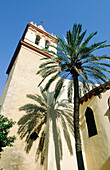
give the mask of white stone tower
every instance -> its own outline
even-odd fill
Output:
[[[41,167],[39,162],[36,163],[35,160],[36,149],[37,141],[34,142],[32,147],[29,153],[27,155],[24,150],[25,146],[25,139],[21,140],[18,134],[17,135],[18,127],[19,129],[17,122],[27,113],[24,111],[20,112],[19,109],[20,107],[26,105],[24,104],[32,103],[31,99],[27,98],[26,94],[40,94],[40,91],[38,85],[40,83],[41,79],[38,74],[37,76],[36,74],[39,69],[39,66],[41,62],[41,58],[45,56],[50,57],[50,55],[41,51],[40,49],[44,48],[48,48],[48,42],[52,45],[57,46],[56,40],[57,42],[57,40],[56,36],[54,36],[45,31],[42,25],[37,26],[36,24],[30,23],[28,23],[26,28],[20,41],[19,42],[11,61],[9,66],[7,70],[8,78],[2,95],[0,103],[2,107],[1,113],[6,116],[10,119],[11,118],[16,122],[14,126],[12,128],[10,132],[10,135],[15,135],[16,136],[16,140],[13,147],[8,147],[4,148],[4,152],[2,154],[1,163],[0,168],[3,168],[5,170],[41,170],[45,167]],[[64,149],[63,160],[64,161],[61,161],[62,170],[67,170],[68,166],[70,166],[69,170],[72,170],[73,168],[77,169],[76,161],[74,155],[71,156],[68,150]],[[55,160],[54,153],[54,146],[51,138],[50,146],[49,161],[49,165],[48,170],[56,170]],[[50,49],[48,50],[54,50],[55,53],[56,51],[53,47],[49,47]],[[72,142],[74,145],[74,139],[72,135]]]
[[[7,70],[8,78],[1,98],[0,105],[2,105],[2,108],[1,113],[9,118],[9,119],[12,118],[16,123],[13,127],[10,133],[10,135],[14,135],[16,136],[16,140],[13,147],[5,148],[3,154],[2,154],[0,169],[2,168],[6,170],[21,170],[21,169],[25,170],[32,169],[40,170],[42,169],[37,162],[37,165],[35,162],[36,143],[32,150],[29,154],[24,153],[25,142],[18,137],[17,133],[18,127],[17,123],[21,117],[26,113],[20,112],[19,113],[19,108],[24,105],[28,103],[31,103],[29,99],[25,96],[28,94],[39,94],[39,88],[37,87],[40,81],[40,77],[36,75],[37,72],[39,68],[39,64],[41,63],[40,59],[45,56],[51,57],[50,56],[50,55],[40,51],[40,49],[44,48],[48,48],[48,43],[52,44],[52,45],[56,46],[56,44],[54,40],[58,40],[57,39],[53,34],[50,34],[43,29],[42,25],[36,26],[38,25],[31,23],[27,24],[26,28],[21,39],[18,44],[18,45]],[[49,46],[50,50],[55,50],[50,47]]]

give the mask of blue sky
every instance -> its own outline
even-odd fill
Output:
[[[32,21],[38,25],[40,24],[40,21],[44,21],[43,24],[44,29],[48,32],[51,33],[55,34],[59,36],[65,35],[65,32],[72,28],[73,24],[75,23],[79,23],[83,25],[83,30],[87,29],[87,35],[92,32],[94,31],[98,31],[98,33],[94,39],[93,38],[93,42],[101,41],[106,40],[110,45],[110,0],[105,0],[107,1],[101,0],[46,0],[11,0],[0,0],[0,96],[2,92],[7,78],[6,71],[15,50],[19,40],[20,39],[27,24],[28,23]],[[103,50],[99,50],[101,51],[96,54],[105,54],[110,55],[110,49],[105,49]]]

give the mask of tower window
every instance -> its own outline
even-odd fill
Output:
[[[94,117],[93,112],[91,108],[87,107],[85,114],[86,120],[88,130],[88,134],[90,138],[91,137],[95,135],[97,135],[97,131]]]
[[[49,47],[49,42],[50,41],[46,40],[45,45],[45,49],[48,49]]]
[[[40,36],[38,34],[36,37],[35,44],[39,45],[40,40]]]

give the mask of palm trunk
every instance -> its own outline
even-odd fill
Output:
[[[83,158],[82,153],[81,140],[80,136],[79,123],[79,88],[78,79],[78,75],[76,72],[74,75],[74,118],[73,116],[74,120],[73,118],[74,124],[74,129],[75,141],[76,153],[78,166],[78,170],[83,170],[85,169],[84,166]]]

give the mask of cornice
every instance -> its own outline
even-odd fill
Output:
[[[36,26],[30,23],[26,25],[28,26],[26,27],[30,27],[33,28],[37,31],[45,35],[50,38],[55,39],[53,40],[58,41],[58,39],[54,36],[45,31],[42,30]]]
[[[89,101],[87,100],[92,98],[92,96],[97,96],[106,91],[110,89],[110,81],[108,82],[107,82],[93,89],[85,95],[82,97],[81,96],[80,103],[81,104],[83,104],[83,102]]]
[[[38,53],[47,57],[53,57],[51,55],[42,51],[36,47],[35,47],[32,45],[31,45],[23,40],[21,39],[19,42],[14,54],[8,68],[6,72],[8,74],[9,74],[12,67],[15,61],[20,50],[22,45]]]
[[[42,51],[38,48],[22,40],[20,41],[21,45],[23,45],[28,48],[34,51],[40,53],[38,54],[45,55],[47,57],[53,57],[51,55]]]
[[[21,46],[22,45],[23,45],[29,48],[30,49],[35,51],[39,53],[48,57],[50,57],[52,56],[48,54],[44,52],[43,52],[36,47],[33,46],[26,42],[24,42],[24,39],[27,31],[29,27],[32,28],[41,33],[44,35],[45,35],[50,38],[53,38],[51,39],[56,41],[54,42],[58,41],[56,37],[54,36],[53,36],[45,31],[42,30],[36,26],[30,23],[28,24],[27,25],[25,29],[21,39],[18,44],[13,56],[10,63],[8,68],[6,72],[8,74],[9,74],[11,69],[13,65],[20,50]]]

